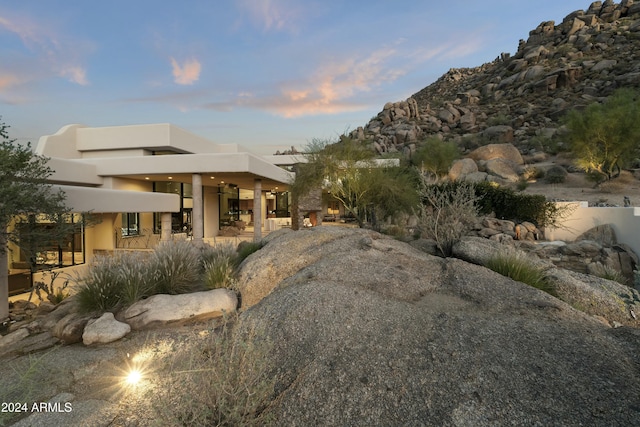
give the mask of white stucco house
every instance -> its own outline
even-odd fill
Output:
[[[150,124],[107,127],[65,126],[54,134],[41,137],[35,149],[36,153],[49,158],[49,165],[54,172],[50,179],[51,183],[65,192],[68,206],[75,212],[91,212],[98,220],[97,224],[71,239],[67,247],[43,255],[43,262],[58,266],[71,266],[88,262],[93,253],[115,249],[129,238],[156,240],[168,239],[172,234],[183,233],[197,239],[216,237],[223,228],[240,221],[253,225],[255,239],[259,239],[269,218],[286,218],[290,216],[288,185],[293,176],[286,167],[296,162],[289,156],[263,156],[255,154],[236,144],[218,144],[169,124]],[[10,270],[18,271],[25,266],[18,249],[13,247],[8,253]]]

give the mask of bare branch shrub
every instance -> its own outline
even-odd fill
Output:
[[[421,191],[422,202],[419,225],[419,229],[423,237],[435,240],[438,248],[443,256],[450,256],[454,244],[471,229],[477,218],[478,212],[476,205],[477,198],[473,184],[464,182],[453,185],[444,184],[436,185],[425,182]]]

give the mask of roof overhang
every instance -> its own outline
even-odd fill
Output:
[[[109,213],[120,212],[180,212],[180,195],[161,193],[118,190],[61,185],[53,185],[54,189],[60,189],[66,194],[66,204],[68,208],[75,212]]]
[[[253,183],[255,179],[263,180],[263,188],[286,185],[292,181],[293,174],[264,160],[259,156],[249,153],[241,153],[189,154],[134,157],[122,157],[83,159],[84,163],[95,165],[97,175],[104,177],[124,177],[134,179],[149,179],[155,181],[166,181],[168,176],[172,176],[176,181],[190,182],[192,174],[203,174],[203,185],[216,185],[227,176],[225,183],[233,183],[245,188],[253,188]],[[206,178],[214,175],[216,181]]]

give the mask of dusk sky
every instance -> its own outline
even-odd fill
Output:
[[[238,143],[260,154],[270,154],[291,146],[302,147],[314,138],[331,139],[365,124],[389,101],[403,100],[436,80],[450,68],[473,67],[493,60],[502,52],[516,53],[519,39],[524,39],[542,21],[555,20],[557,25],[571,11],[589,8],[588,0],[394,0],[340,0],[186,0],[181,2],[158,0],[0,0],[0,113],[11,137],[36,144],[40,136],[57,132],[64,125],[76,123],[94,127],[150,123],[171,123],[219,143]]]

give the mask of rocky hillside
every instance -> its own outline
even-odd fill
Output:
[[[401,152],[407,156],[427,138],[433,136],[458,142],[460,146],[469,149],[492,142],[514,144],[523,154],[561,149],[563,145],[560,120],[568,110],[581,107],[604,98],[620,87],[640,87],[640,2],[623,0],[619,3],[607,0],[593,2],[588,9],[571,12],[557,25],[554,21],[543,22],[531,31],[528,40],[520,40],[516,54],[500,53],[495,61],[474,68],[452,69],[434,83],[416,93],[405,101],[387,103],[381,112],[367,124],[353,131],[350,137],[371,144],[379,155]]]

